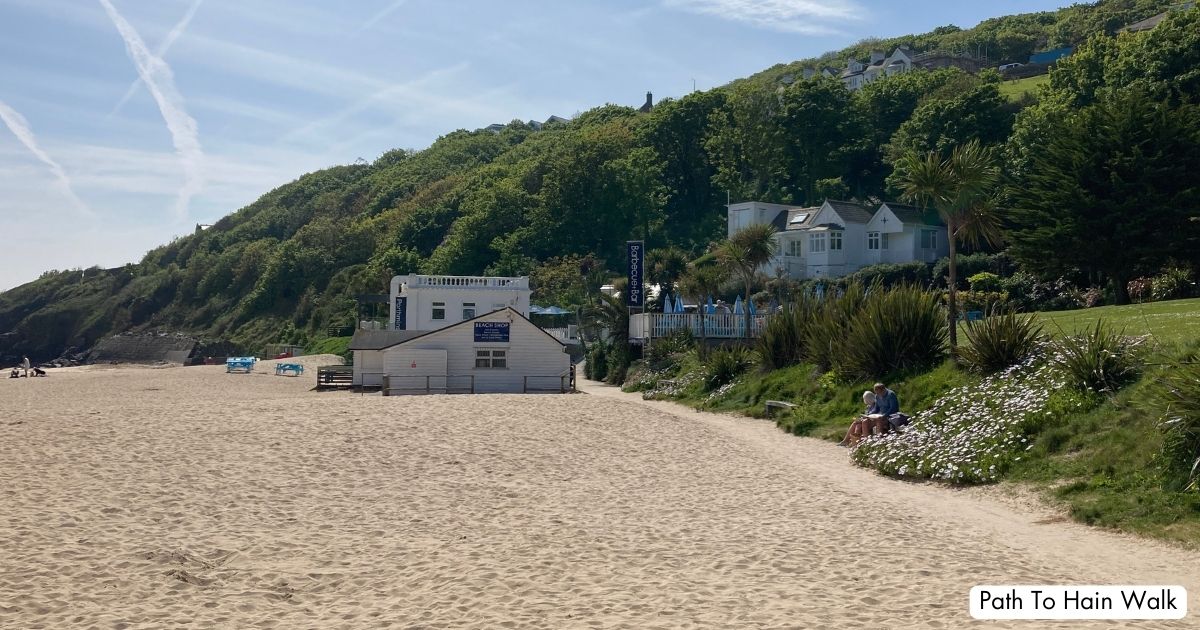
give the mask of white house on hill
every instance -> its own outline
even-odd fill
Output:
[[[865,266],[879,263],[934,262],[948,253],[945,228],[934,213],[923,212],[910,206],[887,202],[874,209],[852,202],[827,200],[820,206],[807,208],[757,202],[747,202],[728,205],[728,235],[755,224],[772,224],[776,229],[776,254],[763,270],[770,274],[794,279],[831,278],[845,276]]]

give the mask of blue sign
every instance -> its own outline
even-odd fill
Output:
[[[407,298],[402,296],[396,296],[395,301],[393,314],[394,320],[394,330],[406,330],[406,304]]]
[[[488,343],[506,343],[510,341],[510,334],[511,322],[501,322],[485,321],[485,322],[474,322],[474,341]]]
[[[644,280],[644,241],[627,241],[628,285],[626,293],[626,305],[633,307],[643,307],[645,303]]]

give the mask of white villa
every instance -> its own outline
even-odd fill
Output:
[[[570,358],[561,339],[529,322],[531,290],[528,277],[487,277],[420,275],[395,276],[390,283],[390,313],[386,329],[357,329],[348,348],[354,352],[353,384],[357,386],[384,387],[394,393],[408,393],[560,391],[570,369]]]
[[[904,47],[897,47],[889,57],[883,50],[872,50],[868,63],[853,59],[849,61],[845,70],[841,73],[840,78],[849,90],[854,91],[881,77],[908,72],[914,67],[914,59],[911,51]]]
[[[827,200],[820,206],[807,208],[758,202],[746,202],[728,205],[728,235],[755,224],[773,224],[776,229],[776,256],[764,267],[768,273],[793,279],[832,278],[844,276],[868,265],[884,263],[934,262],[948,254],[947,231],[935,213],[922,211],[914,207],[888,202],[874,209],[851,202]]]

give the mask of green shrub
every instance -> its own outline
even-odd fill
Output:
[[[1193,362],[1172,366],[1157,380],[1153,402],[1158,405],[1163,418],[1162,426],[1164,433],[1163,459],[1168,489],[1175,490],[1183,489],[1200,490],[1200,397],[1196,396],[1200,389],[1200,365]]]
[[[1140,339],[1129,339],[1122,332],[1110,329],[1103,320],[1097,320],[1095,327],[1082,333],[1061,339],[1055,345],[1055,355],[1053,360],[1066,374],[1071,384],[1081,389],[1102,393],[1114,393],[1137,376],[1141,368]]]
[[[1192,273],[1190,270],[1177,267],[1169,267],[1161,274],[1152,278],[1150,292],[1154,301],[1184,298],[1190,296],[1194,286]]]
[[[1042,337],[1042,326],[1032,315],[1018,315],[1015,311],[994,309],[987,318],[979,321],[969,321],[966,330],[967,343],[959,348],[959,357],[966,365],[980,372],[989,373],[1001,370],[1017,364],[1033,353]]]
[[[630,365],[632,360],[628,344],[616,344],[607,352],[607,372],[604,378],[604,382],[614,385],[623,385]]]
[[[982,272],[989,272],[1005,279],[1017,272],[1013,261],[1006,253],[991,254],[977,253],[957,256],[956,267],[959,288],[966,289],[966,284],[972,276]],[[948,258],[941,258],[932,268],[931,275],[935,286],[945,287],[948,276],[949,262]]]
[[[817,306],[812,299],[802,294],[794,303],[786,305],[778,312],[769,317],[756,343],[761,365],[764,370],[773,370],[780,369],[801,363],[804,359],[805,340]]]
[[[807,362],[813,363],[820,372],[827,372],[838,364],[844,363],[844,350],[849,327],[861,310],[866,300],[866,290],[861,283],[854,282],[847,286],[841,296],[833,295],[831,290],[814,310],[805,340],[804,356]]]
[[[945,356],[948,333],[946,313],[939,303],[937,295],[912,286],[905,286],[882,291],[873,291],[866,299],[861,310],[851,321],[843,351],[839,372],[870,379],[911,368],[928,367],[941,362]]]
[[[1064,278],[1046,282],[1039,281],[1035,276],[1024,272],[1018,272],[1002,281],[1002,289],[1008,296],[1008,303],[1024,312],[1065,310],[1078,308],[1079,304],[1072,295],[1075,288],[1073,284]]]
[[[988,312],[1006,306],[1008,302],[1008,294],[1003,292],[960,291],[956,295],[956,301],[959,312],[976,311]],[[948,304],[948,292],[942,292],[941,298],[944,304]]]
[[[608,371],[608,356],[609,344],[603,341],[596,341],[592,343],[587,356],[584,368],[585,378],[590,380],[601,381],[605,381]]]
[[[660,369],[670,361],[671,356],[689,351],[695,348],[695,337],[689,328],[683,328],[672,332],[669,336],[656,340],[651,344],[646,357],[648,363],[656,369]]]
[[[706,391],[712,391],[730,382],[747,371],[754,361],[751,353],[741,346],[736,346],[729,348],[719,349],[711,353],[704,372],[704,383]]]
[[[926,286],[930,283],[930,266],[920,261],[900,264],[879,264],[866,266],[847,276],[839,283],[844,286],[857,281],[865,286],[871,286],[877,283],[884,287],[888,287],[906,284]]]
[[[989,272],[980,272],[969,277],[968,280],[971,290],[975,292],[1000,292],[1002,288],[1001,278],[996,274]]]

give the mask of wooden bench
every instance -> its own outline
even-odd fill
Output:
[[[301,376],[304,371],[304,366],[300,364],[290,363],[280,363],[275,366],[275,375],[294,376]]]
[[[768,418],[772,417],[772,411],[775,409],[789,410],[794,408],[798,405],[783,401],[769,400],[765,402],[764,415]]]

